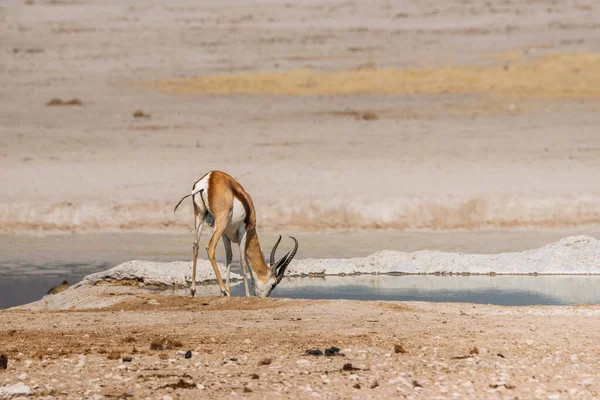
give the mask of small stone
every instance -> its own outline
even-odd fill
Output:
[[[349,376],[348,374],[348,379],[351,380],[359,380],[359,376],[356,374],[350,374]]]
[[[167,360],[169,358],[168,354],[164,353],[160,353],[162,354],[159,354],[159,359],[163,360]]]
[[[407,352],[401,344],[398,344],[394,346],[394,349],[395,353],[401,353],[403,354]]]
[[[5,354],[1,354],[0,357],[0,369],[7,369],[8,367],[8,358]]]
[[[370,386],[371,389],[373,389],[379,386],[379,385],[378,381],[373,381]]]
[[[362,386],[358,383],[357,383],[353,385],[353,388],[358,389],[362,388],[360,387]]]
[[[312,349],[310,350],[306,350],[305,355],[318,356],[322,356],[323,354],[323,352],[321,350],[317,349]]]
[[[418,381],[414,380],[412,381],[412,385],[413,387],[417,387],[422,388],[423,387]]]
[[[24,396],[29,396],[33,394],[33,392],[30,387],[21,382],[14,385],[6,386],[0,388],[0,398],[5,399],[20,398]]]
[[[265,358],[265,359],[260,360],[258,364],[260,366],[266,365],[270,365],[272,361],[273,360],[269,358]]]
[[[345,371],[353,371],[360,370],[360,368],[355,367],[351,364],[353,363],[345,363],[343,366],[342,370]]]
[[[117,351],[111,351],[107,357],[107,359],[112,360],[117,360],[121,358],[121,354]]]
[[[173,397],[168,395],[165,395],[161,397],[161,400],[173,400]]]
[[[250,388],[246,386],[243,391],[245,393],[250,393],[252,392],[252,388],[251,390]]]
[[[504,358],[506,357],[502,354],[504,353],[497,353],[497,356],[503,358]]]
[[[22,381],[27,379],[28,377],[27,373],[24,373],[20,374],[17,378],[17,379]]]
[[[204,390],[205,388],[206,387],[202,384],[198,384],[197,383],[196,388],[200,390]]]
[[[185,353],[184,357],[185,359],[189,359],[192,358],[192,352],[193,351],[189,350]]]
[[[254,373],[250,375],[250,378],[253,379],[259,379],[259,375]]]
[[[473,355],[477,355],[479,354],[479,350],[476,346],[474,347],[470,350],[470,354]]]
[[[132,361],[132,357],[128,355],[124,355],[122,358],[123,362],[130,362]]]
[[[253,342],[249,339],[244,339],[243,342],[245,344],[250,344]]]
[[[334,346],[331,347],[325,350],[325,356],[331,357],[329,356],[342,355],[338,353],[341,351],[340,350],[340,349]]]

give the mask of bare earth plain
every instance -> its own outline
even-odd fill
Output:
[[[459,231],[453,244],[435,237],[448,250],[464,249],[463,239],[482,230],[538,229],[553,237],[552,229],[599,231],[600,211],[598,172],[600,165],[600,7],[593,0],[394,2],[384,1],[194,1],[10,0],[0,3],[0,227],[5,260],[28,256],[38,233],[115,233],[94,247],[88,239],[74,238],[97,252],[124,232],[187,232],[193,223],[189,203],[175,216],[171,207],[205,171],[221,168],[239,179],[255,200],[261,231],[290,233],[356,231],[347,237],[365,237],[365,229],[397,229],[402,237],[419,230],[416,248],[428,248],[427,231]],[[385,398],[596,398],[600,396],[600,307],[498,307],[485,305],[232,298],[169,298],[142,294],[110,309],[59,312],[0,310],[0,353],[8,354],[8,370],[0,370],[0,388],[22,381],[32,389],[34,398]],[[530,246],[481,241],[475,247],[482,252]],[[305,350],[337,346],[345,356],[306,356]],[[330,254],[326,243],[340,243],[340,237],[325,235],[313,253]],[[151,350],[151,342],[166,337],[180,345],[164,350]],[[338,258],[353,242],[343,240]],[[193,351],[191,360],[178,352]]]
[[[599,363],[600,358],[598,321],[600,306],[560,307],[501,307],[470,304],[292,300],[288,299],[198,298],[153,296],[145,294],[109,309],[77,312],[42,312],[4,311],[0,313],[0,346],[9,356],[9,371],[0,372],[2,383],[27,382],[40,398],[195,398],[475,398],[597,398],[600,394]],[[343,354],[331,357],[306,355],[307,350],[332,348],[337,346]],[[170,349],[151,350],[152,342],[165,343],[165,338],[171,341]],[[188,350],[193,351],[190,360],[183,356]],[[131,356],[131,362],[122,361],[123,356]]]

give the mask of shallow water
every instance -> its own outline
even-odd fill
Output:
[[[271,297],[309,299],[387,300],[393,301],[462,302],[511,306],[548,305],[600,304],[600,276],[460,276],[404,275],[400,276],[382,275],[359,275],[357,276],[330,276],[319,278],[289,278],[283,281],[272,293]],[[200,285],[197,292],[199,296],[219,295],[218,285]],[[168,295],[189,295],[189,288],[167,290],[162,293]],[[243,283],[237,282],[232,288],[232,296],[244,296]]]
[[[45,236],[23,235],[0,235],[0,309],[39,300],[51,288],[66,279],[72,284],[78,282],[86,275],[106,269],[128,260],[137,259],[164,261],[189,260],[191,256],[191,234],[91,233],[87,234],[56,234]],[[470,253],[493,253],[531,249],[550,243],[563,237],[586,233],[600,238],[600,232],[581,229],[550,231],[412,232],[387,230],[366,232],[295,233],[301,243],[297,258],[338,258],[364,256],[382,249],[409,251],[429,249]],[[490,302],[496,304],[505,304],[496,299],[505,288],[481,287],[454,290],[438,288],[434,291],[426,291],[422,286],[428,277],[423,277],[411,287],[384,288],[380,282],[377,291],[365,284],[362,277],[353,282],[348,276],[336,286],[334,277],[327,277],[328,287],[323,288],[317,284],[318,280],[303,280],[292,289],[293,279],[285,279],[272,295],[284,297],[410,300]],[[276,235],[272,233],[261,234],[261,242],[266,246],[276,240]],[[222,245],[217,247],[217,259],[222,262],[224,258]],[[233,271],[238,272],[237,252],[234,251]],[[543,284],[554,286],[554,282],[565,278],[551,277],[551,281]],[[516,297],[517,290],[526,290],[527,286],[511,289]],[[388,277],[383,282],[396,282],[396,278]],[[586,282],[597,282],[592,277],[586,277]],[[542,285],[541,277],[532,283]],[[534,298],[528,298],[528,302],[539,301]],[[521,304],[531,304],[522,299]],[[311,282],[308,286],[301,282]],[[555,304],[548,300],[545,304]],[[555,300],[566,305],[563,300]],[[478,282],[474,276],[472,282]]]

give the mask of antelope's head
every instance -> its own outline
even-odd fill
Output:
[[[263,297],[268,297],[272,291],[282,280],[286,269],[296,254],[298,247],[298,242],[296,238],[290,237],[295,243],[294,249],[289,252],[276,262],[275,261],[276,250],[281,240],[281,235],[280,235],[271,252],[269,265],[270,269],[270,274],[268,280],[264,283],[254,278],[254,291],[256,296]]]

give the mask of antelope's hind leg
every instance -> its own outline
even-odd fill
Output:
[[[202,234],[203,229],[204,225],[204,216],[201,216],[195,204],[194,205],[195,229],[194,235],[193,250],[193,260],[191,288],[191,297],[195,297],[196,291],[196,277],[197,261],[199,246],[199,241]]]
[[[222,238],[225,249],[226,257],[226,287],[230,294],[231,293],[230,284],[230,272],[233,255],[232,252],[231,242],[229,238],[225,235],[222,235]]]

